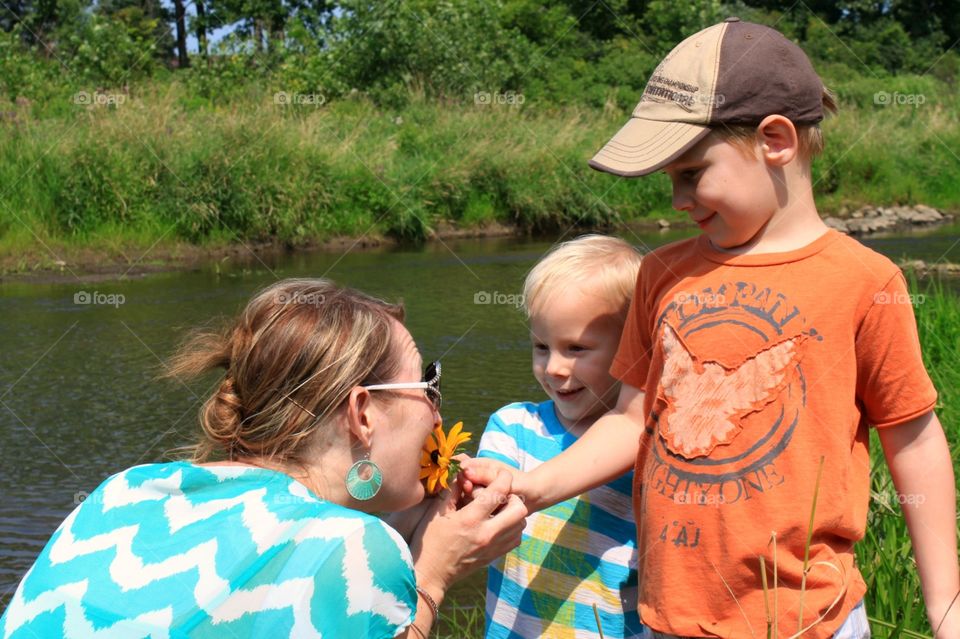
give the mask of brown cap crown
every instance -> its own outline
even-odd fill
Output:
[[[757,124],[768,115],[781,114],[796,124],[815,124],[823,119],[822,95],[823,85],[803,50],[777,31],[766,26],[730,18],[691,36],[679,44],[662,60],[653,73],[631,118],[589,163],[593,168],[625,176],[640,176],[656,171],[675,159],[706,136],[713,126]]]

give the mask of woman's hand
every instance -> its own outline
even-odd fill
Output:
[[[413,536],[411,546],[419,587],[426,589],[439,604],[451,584],[509,551],[519,545],[527,511],[520,499],[511,493],[511,475],[503,471],[480,493],[475,493],[473,501],[457,510],[456,506],[462,491],[458,481],[449,492],[434,500]]]

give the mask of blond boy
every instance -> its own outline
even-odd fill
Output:
[[[632,118],[590,162],[594,168],[629,177],[664,170],[673,183],[673,204],[701,227],[701,236],[662,248],[645,257],[612,374],[623,382],[617,405],[569,450],[514,483],[531,510],[578,493],[635,467],[634,503],[638,524],[641,620],[661,636],[716,637],[869,637],[862,600],[867,588],[854,561],[854,544],[864,535],[870,495],[869,429],[876,429],[897,490],[902,494],[929,619],[938,639],[960,637],[954,476],[948,446],[935,412],[936,392],[923,366],[912,307],[903,275],[892,262],[822,224],[814,203],[810,164],[820,145],[819,123],[831,102],[802,50],[773,29],[731,18],[680,43],[656,69]],[[489,477],[490,464],[476,460],[467,466],[467,477],[480,485]],[[808,534],[815,490],[818,494],[808,550]]]
[[[542,402],[520,402],[507,405],[492,415],[480,443],[478,456],[497,460],[526,473],[566,449],[602,415],[614,406],[621,386],[609,373],[632,296],[641,256],[624,240],[591,234],[559,245],[531,270],[524,285],[525,309],[529,319],[534,376],[550,399]],[[631,475],[624,476],[529,516],[521,545],[488,570],[486,637],[511,639],[548,637],[593,638],[601,636],[593,608],[595,604],[605,638],[640,637],[643,631],[635,606],[637,587],[636,529],[631,507]]]

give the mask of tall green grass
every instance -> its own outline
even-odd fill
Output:
[[[485,621],[484,614],[484,590],[477,590],[475,594],[476,600],[472,602],[460,602],[456,604],[445,604],[440,611],[440,618],[430,636],[439,639],[482,639]]]
[[[134,87],[121,105],[89,107],[72,103],[72,94],[51,98],[61,103],[17,107],[17,115],[0,119],[0,258],[52,248],[142,246],[164,243],[213,244],[269,240],[295,245],[340,235],[378,235],[417,241],[448,225],[475,227],[494,222],[537,233],[573,226],[602,226],[642,218],[671,217],[669,181],[661,174],[642,179],[624,179],[590,170],[585,161],[622,125],[628,115],[611,103],[606,109],[542,104],[475,104],[472,98],[440,104],[413,93],[402,108],[378,107],[361,93],[318,106],[275,103],[274,95],[287,87],[252,84],[223,98],[201,97],[193,87],[166,79]],[[828,150],[814,165],[815,193],[826,212],[844,205],[922,202],[945,209],[960,210],[960,165],[952,149],[960,148],[960,100],[946,85],[928,78],[903,77],[886,79],[850,79],[833,83],[844,109],[824,124]],[[874,104],[877,93],[924,96],[922,106]]]

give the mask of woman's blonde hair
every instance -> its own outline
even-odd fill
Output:
[[[304,452],[330,417],[356,385],[382,383],[394,379],[401,368],[399,347],[394,344],[391,320],[403,321],[404,309],[324,279],[287,279],[274,283],[257,293],[233,323],[222,331],[195,331],[170,360],[165,377],[195,377],[220,367],[226,371],[215,393],[206,400],[200,411],[201,438],[190,450],[194,461],[251,457],[267,458],[282,463],[304,464]]]
[[[523,292],[524,309],[529,317],[554,295],[562,292],[577,283],[587,284],[600,296],[620,308],[621,314],[625,317],[635,289],[641,258],[636,249],[622,239],[605,235],[591,234],[558,245],[536,264],[526,277]]]

